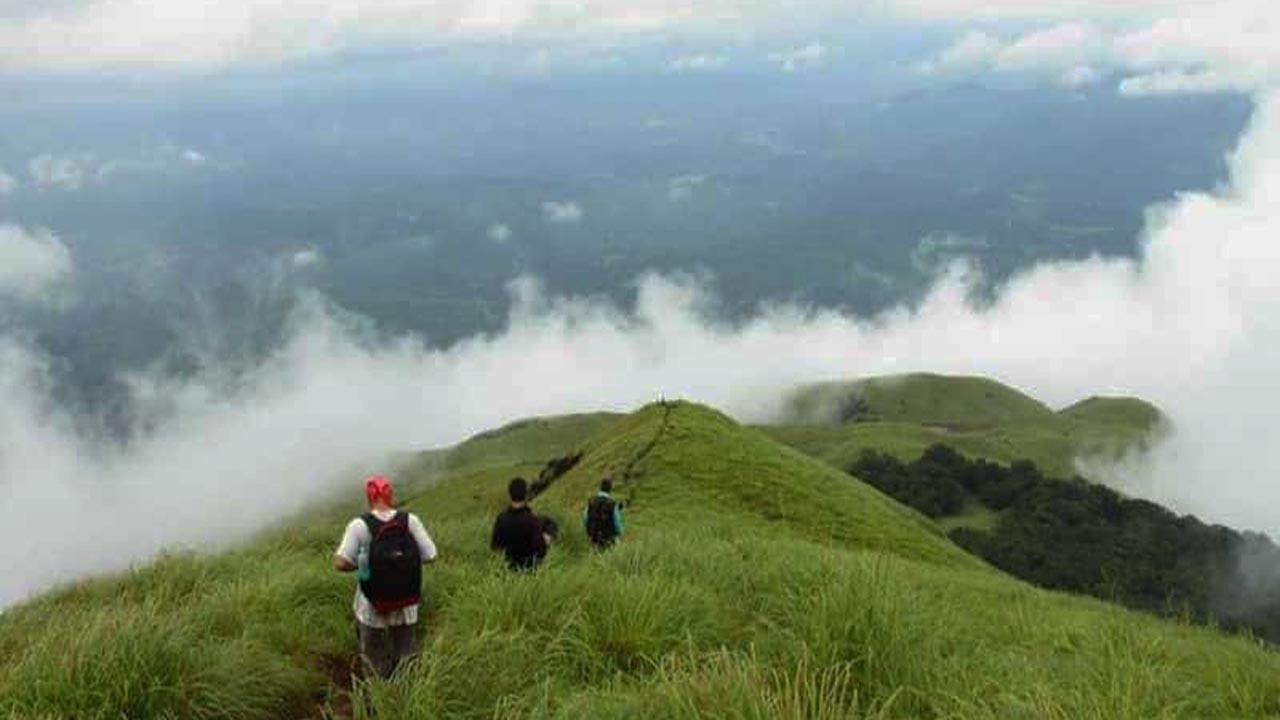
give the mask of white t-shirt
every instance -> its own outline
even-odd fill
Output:
[[[414,624],[418,621],[418,605],[414,605],[383,615],[377,613],[370,602],[366,599],[357,584],[353,606],[353,611],[357,620],[362,624],[370,627],[381,628]],[[360,517],[350,522],[335,554],[358,566],[362,559],[366,558],[372,537],[367,525]],[[410,512],[408,522],[410,532],[418,544],[423,563],[436,559],[437,549],[419,518]],[[373,511],[375,517],[384,522],[391,520],[397,511]]]

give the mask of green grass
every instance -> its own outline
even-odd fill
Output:
[[[1058,412],[1015,390],[986,379],[932,375],[913,375],[812,386],[796,394],[789,422],[761,428],[774,439],[842,469],[852,464],[865,449],[888,452],[905,461],[913,460],[932,444],[944,443],[971,457],[1006,463],[1030,459],[1052,476],[1069,477],[1077,473],[1077,459],[1119,456],[1148,442],[1164,423],[1160,412],[1148,403],[1132,398],[1092,398]],[[852,393],[864,399],[863,415],[856,422],[836,423],[833,415]]]
[[[857,395],[864,403],[864,420],[907,423],[953,429],[974,429],[999,425],[1052,420],[1054,412],[1038,401],[1018,391],[986,378],[945,376],[930,374],[913,374],[816,385],[800,390],[792,401],[792,412],[800,419],[812,422],[830,422],[831,411],[850,395]]]
[[[1159,409],[1144,401],[1134,398],[1122,398],[1092,397],[1071,406],[1061,411],[1060,415],[1078,422],[1132,429],[1156,430],[1166,421]]]
[[[1123,610],[1094,600],[1038,590],[996,572],[952,545],[935,525],[836,469],[706,408],[680,403],[595,422],[518,426],[472,441],[443,463],[448,471],[409,500],[440,544],[441,561],[427,570],[421,659],[396,680],[359,682],[354,703],[333,687],[329,671],[355,651],[348,613],[353,580],[329,570],[329,555],[353,506],[324,511],[235,551],[214,556],[170,556],[127,574],[72,585],[0,615],[0,718],[251,718],[365,716],[367,705],[381,718],[1235,718],[1280,716],[1280,657],[1251,641]],[[492,516],[501,506],[505,480],[514,469],[535,468],[567,446],[586,449],[584,461],[537,500],[537,509],[560,520],[564,536],[536,576],[511,576],[485,545]],[[581,503],[606,471],[629,500],[626,535],[613,551],[599,555],[576,530]],[[427,470],[413,467],[404,477],[426,477]]]
[[[585,440],[616,423],[622,416],[609,413],[591,413],[542,418],[533,418],[515,422],[498,429],[481,433],[469,439],[447,453],[444,462],[448,471],[455,472],[480,468],[524,463],[539,459],[543,461],[578,451]]]

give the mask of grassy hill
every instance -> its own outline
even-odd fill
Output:
[[[1041,591],[995,571],[956,547],[928,520],[832,467],[704,407],[678,403],[651,406],[627,416],[588,416],[519,424],[474,438],[443,458],[429,455],[397,478],[441,547],[441,560],[427,571],[423,658],[405,676],[391,682],[357,682],[355,702],[347,695],[354,644],[349,615],[352,580],[328,568],[343,522],[360,506],[327,509],[224,555],[167,557],[121,576],[81,582],[0,615],[0,718],[244,718],[364,716],[366,703],[383,718],[740,718],[1242,718],[1280,715],[1280,657],[1253,642],[1120,609],[1095,600]],[[486,546],[492,515],[502,507],[505,481],[513,473],[535,474],[548,457],[585,449],[584,460],[537,499],[535,507],[559,520],[563,534],[544,567],[534,576],[511,576]],[[606,471],[628,501],[626,536],[612,552],[596,554],[576,530],[581,504]]]
[[[932,444],[943,442],[972,457],[1007,462],[1028,458],[1054,476],[1073,476],[1077,457],[1117,455],[1149,441],[1165,421],[1157,408],[1133,398],[1092,398],[1058,412],[1016,390],[984,378],[957,377],[919,374],[811,386],[796,393],[785,423],[763,428],[771,437],[836,466],[849,467],[867,448],[889,452],[904,460],[913,459]]]

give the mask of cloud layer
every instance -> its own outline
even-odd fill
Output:
[[[785,72],[797,72],[820,69],[828,66],[838,53],[837,49],[815,41],[803,46],[789,50],[770,53],[767,58]]]
[[[542,204],[541,208],[544,219],[548,223],[565,225],[579,223],[584,215],[583,208],[575,201],[547,201]]]
[[[45,3],[11,2],[0,4],[0,68],[60,68],[222,66],[239,62],[268,62],[328,55],[370,48],[416,48],[468,44],[572,44],[608,42],[639,36],[729,37],[784,31],[828,30],[835,23],[855,19],[996,21],[1013,18],[1028,22],[1080,17],[1141,20],[1208,5],[1200,0],[1142,0],[1127,3],[1075,0],[1048,3],[1037,0],[876,0],[854,3],[837,0],[804,0],[774,4],[745,0],[705,0],[693,4],[680,0],[282,0],[169,0],[159,3],[136,0],[59,0]],[[790,64],[795,69],[814,60],[803,53]],[[694,61],[689,70],[706,64]]]
[[[193,148],[182,148],[171,145],[162,145],[136,153],[104,160],[93,153],[45,153],[32,158],[27,162],[27,171],[33,186],[40,188],[76,191],[91,185],[105,183],[112,179],[124,176],[151,175],[197,171],[210,167],[211,161],[207,155]]]
[[[1212,3],[1168,3],[1170,14],[1147,23],[1103,23],[1093,20],[1073,20],[1052,24],[1012,36],[981,29],[971,30],[938,55],[917,65],[925,73],[1021,73],[1053,79],[1067,86],[1076,87],[1095,83],[1107,71],[1127,74],[1119,87],[1123,94],[1140,95],[1228,91],[1248,92],[1280,83],[1280,20],[1272,4],[1255,0],[1230,0]]]
[[[55,236],[46,230],[29,231],[16,225],[0,225],[0,301],[7,299],[29,301],[39,299],[54,285],[68,276],[72,270],[71,254],[65,245]]]
[[[765,308],[751,321],[728,326],[705,313],[712,302],[692,280],[644,279],[634,314],[583,299],[545,297],[528,281],[516,284],[508,330],[445,348],[427,348],[414,339],[378,340],[333,319],[318,302],[304,305],[282,350],[233,384],[215,370],[185,381],[152,374],[133,378],[138,436],[127,448],[95,440],[52,403],[44,361],[13,339],[0,341],[0,503],[11,520],[13,541],[0,546],[0,605],[63,578],[118,567],[173,544],[219,547],[324,494],[342,489],[355,495],[354,476],[385,461],[387,453],[445,444],[518,417],[595,409],[626,409],[658,397],[686,397],[714,404],[747,421],[769,418],[795,383],[872,374],[925,370],[992,375],[1060,405],[1096,393],[1137,393],[1169,411],[1178,429],[1166,446],[1112,479],[1176,507],[1244,527],[1280,530],[1273,508],[1280,500],[1280,446],[1273,442],[1275,408],[1280,406],[1280,219],[1272,200],[1280,193],[1280,98],[1267,97],[1232,163],[1232,185],[1215,195],[1190,195],[1151,214],[1145,252],[1139,261],[1097,259],[1040,266],[1011,280],[992,304],[975,306],[964,273],[947,273],[921,306],[867,319],[794,307]],[[60,546],[41,545],[46,561],[28,563],[34,536],[28,525],[56,506],[67,528]],[[57,247],[9,229],[5,247]],[[148,517],[122,533],[119,517]]]
[[[132,378],[136,437],[126,446],[103,441],[54,403],[48,362],[16,338],[0,335],[0,500],[13,541],[0,546],[0,606],[64,578],[125,565],[171,545],[220,546],[329,491],[350,490],[353,475],[384,463],[387,453],[449,443],[516,417],[602,408],[625,409],[658,396],[683,396],[721,406],[744,420],[768,418],[795,383],[879,373],[927,370],[993,375],[1057,404],[1104,392],[1137,393],[1169,411],[1178,430],[1157,453],[1115,473],[1112,479],[1160,500],[1241,526],[1280,531],[1272,509],[1280,500],[1280,446],[1272,439],[1280,392],[1280,212],[1280,96],[1276,95],[1275,5],[1247,0],[1131,3],[1121,19],[1111,2],[908,0],[873,4],[882,11],[926,17],[1017,17],[1049,24],[1010,38],[986,29],[937,59],[986,67],[1047,68],[1085,81],[1097,65],[1131,73],[1128,92],[1235,87],[1257,92],[1258,111],[1231,164],[1231,183],[1215,195],[1193,194],[1151,212],[1140,260],[1090,260],[1041,266],[1010,280],[992,303],[975,306],[963,272],[947,273],[921,306],[867,319],[795,307],[764,308],[751,322],[727,326],[704,312],[712,304],[695,282],[657,278],[644,280],[634,314],[582,299],[545,299],[530,282],[517,284],[508,330],[445,348],[428,348],[412,337],[387,342],[336,320],[316,301],[303,306],[282,349],[234,382],[216,368],[184,380],[151,374]],[[417,2],[413,0],[325,0],[307,4],[261,0],[142,2],[135,0],[66,0],[40,10],[0,3],[0,62],[12,66],[231,61],[296,56],[384,42],[431,43],[459,39],[641,31],[722,22],[726,26],[774,18],[761,4],[715,0],[695,6],[672,2]],[[0,226],[0,293],[35,298],[72,271],[70,253],[52,234]],[[37,183],[69,189],[89,181],[86,160],[51,157],[29,169]],[[33,524],[54,506],[68,531],[33,564]],[[583,211],[573,202],[548,202],[542,209],[548,222],[577,222]],[[776,59],[784,69],[823,55],[809,46]],[[816,16],[835,17],[836,3],[812,2]],[[147,517],[121,532],[118,518]]]

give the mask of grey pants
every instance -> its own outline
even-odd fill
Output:
[[[417,651],[417,628],[416,624],[378,628],[371,627],[357,621],[356,627],[362,656],[370,669],[380,677],[389,678],[399,665],[415,655]]]

